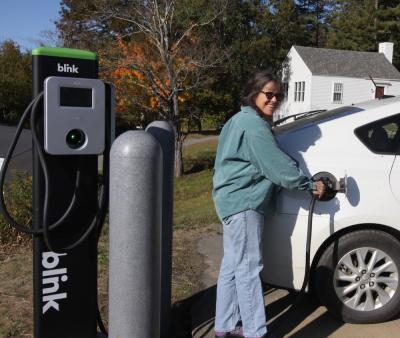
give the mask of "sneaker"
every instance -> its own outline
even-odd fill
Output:
[[[223,333],[217,333],[216,331],[215,338],[244,338],[243,334],[243,330],[241,326],[237,326],[234,331]]]

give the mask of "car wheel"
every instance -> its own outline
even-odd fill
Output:
[[[332,312],[345,322],[354,323],[374,323],[386,321],[395,316],[400,310],[400,287],[399,282],[400,260],[400,242],[392,236],[381,231],[373,230],[364,230],[350,233],[343,236],[334,241],[323,253],[316,267],[314,282],[314,289],[322,303]]]

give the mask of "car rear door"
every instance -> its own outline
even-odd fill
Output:
[[[388,174],[389,180],[390,188],[397,202],[400,203],[400,114],[398,114],[375,122],[359,128],[356,130],[356,134],[360,139],[369,149],[375,153],[389,156],[394,160]]]
[[[399,204],[400,204],[400,155],[396,155],[390,174],[390,185],[392,192],[396,199]]]

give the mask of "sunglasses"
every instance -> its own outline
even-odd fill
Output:
[[[284,96],[282,93],[267,92],[261,91],[260,92],[264,94],[268,100],[271,100],[274,96],[276,99],[276,101],[280,101],[283,100]]]

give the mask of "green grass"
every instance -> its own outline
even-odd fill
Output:
[[[7,209],[14,219],[20,224],[30,227],[32,220],[32,177],[27,174],[16,172],[12,172],[12,178],[11,182],[7,183],[4,188],[4,198]],[[3,217],[3,216],[0,212],[0,245],[22,245],[30,242],[30,237],[20,233],[10,226]]]
[[[184,147],[183,149],[183,153],[184,171],[186,175],[189,174],[213,168],[215,156],[217,145],[217,140],[211,140],[203,142]]]
[[[220,132],[216,130],[204,130],[200,132],[191,132],[190,134],[186,135],[186,139],[184,140],[200,139],[209,136],[215,136],[219,135]]]
[[[187,226],[205,225],[218,222],[211,194],[212,188],[212,172],[217,144],[216,140],[191,145],[184,148],[183,156],[185,172],[186,174],[182,177],[175,179],[174,206],[174,227],[179,228]]]
[[[211,195],[212,185],[212,170],[205,170],[200,172],[185,176],[176,180],[175,185],[174,212],[174,226],[179,228],[187,226],[204,225],[214,223],[218,221]]]
[[[211,196],[212,186],[212,168],[216,151],[217,141],[209,141],[185,147],[183,154],[186,174],[182,177],[175,179],[174,214],[173,269],[172,294],[173,302],[183,299],[200,290],[199,276],[203,269],[202,262],[194,248],[199,238],[208,231],[207,225],[218,221]],[[4,276],[0,289],[0,337],[31,337],[32,327],[32,256],[29,237],[23,237],[8,226],[0,216],[0,276]],[[23,224],[29,224],[31,220],[31,178],[22,175],[10,184],[6,191],[8,205],[13,215]],[[107,303],[108,291],[107,287],[108,245],[108,223],[107,221],[99,244],[98,267],[98,283],[99,305],[104,321],[107,322]]]
[[[212,187],[212,166],[213,168],[217,144],[217,140],[209,140],[203,142],[184,147],[183,152],[183,157],[185,172],[183,177],[175,179],[174,212],[174,223],[175,227],[181,228],[185,226],[206,225],[218,221],[215,211],[211,195]],[[12,215],[22,224],[30,224],[32,211],[31,202],[31,192],[32,179],[29,175],[14,173],[14,179],[7,187],[5,192],[7,205]],[[29,242],[29,236],[22,236],[10,227],[4,219],[0,215],[0,244],[5,245],[12,243],[22,244],[21,241]]]

